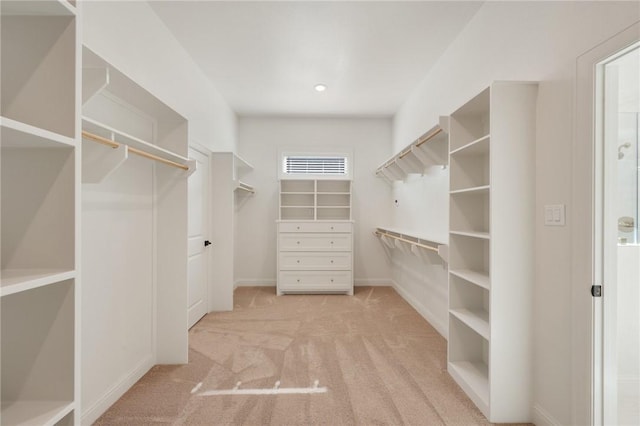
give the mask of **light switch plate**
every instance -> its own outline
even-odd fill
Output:
[[[557,205],[545,205],[544,210],[545,226],[565,226],[565,204],[559,204]]]

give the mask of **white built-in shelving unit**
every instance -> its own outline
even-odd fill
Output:
[[[4,1],[0,3],[0,52],[1,132],[0,136],[1,178],[1,262],[0,279],[1,397],[0,424],[68,425],[79,424],[79,274],[78,256],[79,222],[79,110],[80,46],[77,10],[74,4],[63,0],[49,0],[40,2]]]
[[[531,392],[532,374],[531,343],[532,339],[531,308],[533,277],[533,243],[534,177],[533,168],[537,84],[499,82],[493,84],[453,113],[450,118],[450,218],[448,371],[491,422],[531,422]]]
[[[277,291],[279,295],[286,293],[340,293],[353,294],[353,223],[351,219],[351,195],[352,181],[345,179],[282,179],[280,183],[279,204],[280,219],[278,223],[278,270]]]
[[[448,117],[441,117],[440,122],[425,133],[416,140],[379,166],[376,171],[376,175],[385,179],[390,182],[403,180],[410,174],[423,174],[428,167],[437,166],[446,166],[448,162]]]
[[[311,179],[306,180],[292,179],[282,180],[280,182],[280,220],[351,220],[351,181],[347,180]]]
[[[235,244],[237,228],[237,218],[238,210],[245,207],[249,203],[256,192],[256,188],[250,182],[253,166],[234,152],[213,152],[211,159],[211,194],[213,202],[211,206],[212,214],[212,243],[211,268],[216,271],[216,279],[211,283],[209,305],[210,311],[229,311],[233,309],[233,293],[235,285],[235,270],[234,263],[243,258],[235,253]]]
[[[83,378],[83,423],[91,423],[129,387],[155,364],[183,364],[188,362],[187,182],[196,162],[188,159],[188,123],[186,119],[108,61],[85,46],[82,53],[83,80],[81,126],[82,153],[83,281],[84,296],[82,302],[87,314],[82,330],[82,364],[87,371]]]

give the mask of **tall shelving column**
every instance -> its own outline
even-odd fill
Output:
[[[493,84],[452,114],[450,124],[450,237],[448,371],[491,422],[527,422],[531,420],[530,406],[532,377],[531,344],[532,335],[531,302],[533,284],[534,202],[534,174],[533,167],[537,84],[499,82]]]
[[[1,338],[1,424],[78,425],[80,418],[79,395],[79,275],[78,268],[80,161],[78,144],[79,128],[79,53],[78,19],[75,4],[64,0],[49,0],[40,2],[6,1],[0,2],[1,102],[1,248],[0,292]]]
[[[255,192],[253,186],[244,181],[247,176],[253,169],[251,165],[233,152],[213,152],[211,159],[211,177],[212,221],[212,245],[211,249],[212,269],[215,273],[215,278],[211,281],[209,293],[209,311],[216,312],[233,310],[233,293],[235,285],[235,262],[241,257],[236,255],[236,246],[237,210],[250,200],[250,196]]]

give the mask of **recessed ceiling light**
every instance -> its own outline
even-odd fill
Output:
[[[314,89],[318,92],[324,92],[327,88],[328,87],[324,84],[316,84],[314,87]]]

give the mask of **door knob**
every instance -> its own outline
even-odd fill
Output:
[[[209,240],[205,240],[204,242],[204,246],[206,247],[212,244]]]

